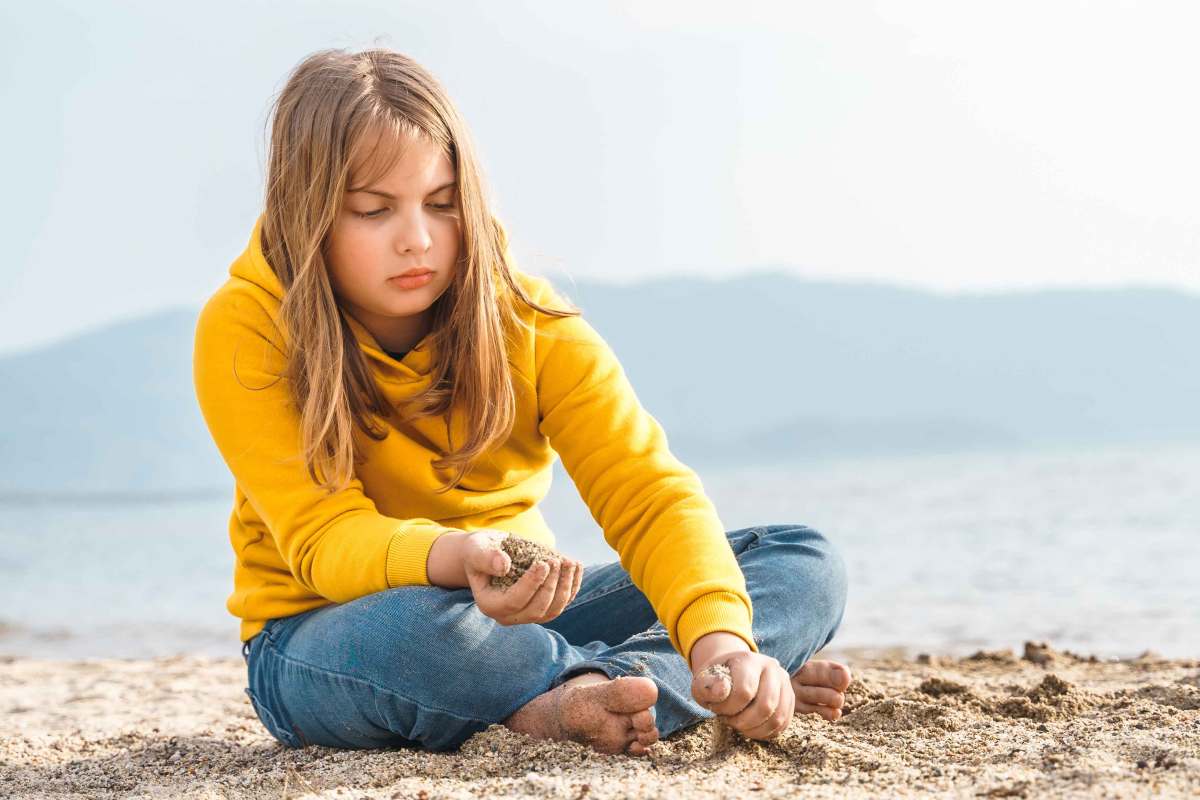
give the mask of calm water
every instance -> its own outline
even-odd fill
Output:
[[[964,654],[979,648],[1020,647],[1024,639],[1045,639],[1060,647],[1103,656],[1131,656],[1150,649],[1167,656],[1200,656],[1200,445],[836,460],[746,469],[700,470],[704,485],[729,529],[776,523],[803,523],[821,530],[841,546],[850,566],[850,594],[845,620],[831,650],[890,649]],[[232,557],[226,531],[231,495],[169,504],[119,504],[84,507],[0,505],[0,653],[49,657],[143,657],[183,652],[237,656],[237,623],[223,605],[232,585]],[[544,508],[564,551],[589,563],[616,560],[569,480],[560,468]]]

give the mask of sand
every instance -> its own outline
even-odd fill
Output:
[[[701,680],[704,688],[700,690],[702,699],[704,690],[710,692],[717,681],[723,683],[721,695],[722,699],[728,698],[729,694],[732,690],[732,672],[725,663],[711,665],[700,672],[698,676]],[[732,745],[734,731],[718,717],[709,724],[712,730],[710,754],[715,756],[724,753]],[[705,706],[710,708],[712,703]]]
[[[976,798],[1091,797],[1200,797],[1200,660],[1163,660],[1149,653],[1132,660],[1102,660],[1030,643],[1023,653],[981,652],[969,657],[853,657],[841,652],[818,654],[848,663],[854,674],[843,717],[833,724],[811,713],[795,717],[788,731],[774,742],[751,742],[734,733],[729,747],[714,755],[711,719],[659,742],[645,758],[597,754],[580,744],[535,740],[496,725],[474,736],[456,753],[432,753],[414,749],[371,751],[283,748],[266,733],[242,691],[246,670],[241,658],[174,657],[151,660],[53,661],[0,657],[0,707],[3,711],[0,797],[477,798],[481,797],[632,798],[682,797],[723,798],[933,796]]]
[[[506,588],[515,584],[534,563],[539,560],[550,560],[561,556],[558,553],[535,542],[519,537],[508,535],[500,543],[500,548],[510,556],[511,562],[509,571],[502,576],[493,576],[490,581],[491,586],[498,588]]]

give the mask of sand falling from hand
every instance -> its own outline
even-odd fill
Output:
[[[732,691],[732,674],[728,666],[724,664],[713,664],[701,671],[699,676],[703,683],[703,688],[707,692],[722,683],[727,687],[716,702],[723,702]],[[713,731],[711,747],[711,755],[718,755],[728,749],[732,743],[733,735],[732,729],[719,716],[713,719]]]
[[[556,552],[537,543],[520,537],[509,535],[501,541],[500,548],[509,555],[511,562],[510,570],[503,576],[492,576],[490,586],[497,588],[507,588],[515,584],[533,564],[540,560],[548,561],[559,556]]]

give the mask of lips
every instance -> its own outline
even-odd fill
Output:
[[[413,268],[403,273],[393,276],[393,278],[414,277],[434,272],[433,270],[426,268]]]
[[[425,270],[427,271],[412,271],[403,275],[393,277],[388,280],[388,284],[404,290],[415,289],[427,285],[431,283],[434,275],[433,271]]]

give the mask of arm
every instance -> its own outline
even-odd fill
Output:
[[[344,490],[331,494],[318,487],[308,474],[300,453],[300,421],[283,374],[285,359],[274,324],[265,307],[248,295],[224,291],[213,296],[201,311],[196,328],[193,359],[194,383],[200,409],[215,443],[242,491],[266,524],[284,563],[297,581],[309,591],[338,603],[401,585],[430,583],[426,560],[436,539],[455,531],[426,518],[399,519],[381,515],[356,478]],[[438,576],[444,575],[440,558],[433,564]]]
[[[737,635],[749,650],[758,652],[751,633],[752,610],[744,579],[715,508],[705,494],[698,476],[670,453],[665,434],[658,422],[642,407],[617,358],[602,337],[581,317],[556,318],[538,314],[534,351],[541,431],[547,436],[611,546],[636,585],[646,595],[677,651],[687,659],[696,640],[717,630]],[[545,280],[539,301],[546,305],[562,305]]]
[[[468,533],[460,531],[453,531],[440,536],[434,542],[427,557],[427,571],[429,584],[445,588],[465,588],[469,586],[465,570],[464,546]]]

